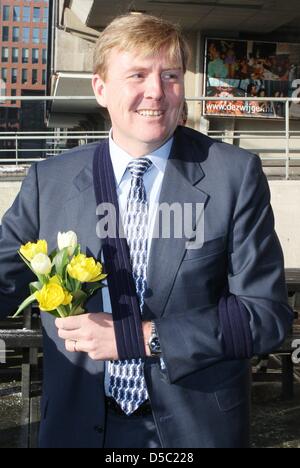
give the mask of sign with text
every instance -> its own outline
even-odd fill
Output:
[[[206,76],[204,93],[206,97],[220,97],[220,100],[206,102],[204,111],[205,115],[266,118],[280,119],[285,117],[285,104],[281,102],[265,102],[245,101],[242,97],[279,97],[300,97],[300,44],[273,43],[239,40],[206,38],[205,70]],[[292,103],[290,107],[290,117],[295,118],[300,118],[300,103]],[[230,101],[230,97],[241,98],[236,101]]]

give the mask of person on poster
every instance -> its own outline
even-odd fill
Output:
[[[88,314],[56,320],[50,315],[42,314],[44,337],[44,375],[40,433],[40,448],[154,448],[249,447],[250,357],[265,354],[279,347],[292,323],[293,315],[287,301],[282,250],[275,232],[268,185],[259,157],[236,147],[216,141],[194,130],[180,126],[185,97],[184,78],[188,65],[188,46],[178,27],[160,18],[140,14],[117,17],[102,32],[96,45],[92,85],[99,105],[108,109],[113,125],[108,139],[71,150],[63,155],[32,165],[16,200],[3,218],[0,236],[0,317],[12,313],[27,294],[28,270],[17,254],[20,245],[30,240],[47,239],[50,251],[55,244],[58,231],[76,231],[83,251],[100,259],[102,247],[107,273],[108,287],[98,291],[86,306]],[[202,206],[201,217],[192,216],[190,229],[180,235],[154,236],[150,226],[152,220],[161,218],[159,208],[175,205],[183,208]],[[123,216],[125,237],[118,228],[115,235],[103,236],[99,224],[100,200],[107,200]],[[135,316],[137,328],[129,326],[133,311],[138,312]],[[196,243],[199,225],[204,236],[203,242]],[[162,226],[172,227],[171,219]],[[132,306],[124,309],[128,298]]]
[[[223,59],[221,58],[221,54],[220,50],[216,44],[212,43],[209,48],[209,56],[210,60],[208,64],[208,77],[211,78],[222,78],[224,79],[228,77],[228,68],[225,64]]]

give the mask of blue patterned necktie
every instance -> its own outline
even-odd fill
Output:
[[[142,314],[144,302],[144,296],[146,288],[146,274],[147,264],[148,206],[143,177],[147,170],[151,167],[152,163],[148,158],[138,158],[129,163],[128,168],[132,175],[130,191],[128,197],[127,209],[124,216],[124,229],[127,239],[130,254],[133,276],[135,282],[137,295],[139,300],[140,308]],[[148,399],[148,394],[144,377],[143,364],[141,358],[121,361],[110,361],[108,365],[109,381],[109,391],[111,395],[127,415],[132,414],[142,403]]]

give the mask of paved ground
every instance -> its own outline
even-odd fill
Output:
[[[280,395],[281,389],[278,383],[260,384],[256,383],[253,388],[252,425],[252,447],[257,448],[300,448],[300,383],[295,383],[295,395],[292,401],[282,401]]]
[[[284,402],[280,399],[280,385],[276,383],[264,384],[258,384],[253,385],[252,431],[252,448],[300,448],[300,384],[295,384],[295,397],[292,401]],[[24,432],[20,423],[22,411],[22,401],[20,393],[18,394],[4,396],[3,389],[0,384],[0,416],[0,448],[17,448],[24,445]],[[13,382],[10,386],[12,391],[20,391],[19,383]]]
[[[20,392],[20,388],[19,383],[13,382],[9,385],[5,383],[5,390],[3,389],[3,385],[0,383],[0,448],[19,448],[22,444],[22,429],[21,425],[22,403],[21,393],[13,393],[11,396],[10,392]]]

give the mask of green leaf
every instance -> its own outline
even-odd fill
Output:
[[[25,309],[34,302],[36,301],[36,299],[35,294],[33,294],[26,299],[23,302],[19,307],[17,311],[13,316],[13,318],[15,318]]]
[[[72,278],[67,274],[66,277],[65,285],[67,290],[71,293],[74,293],[76,288],[75,287],[75,280]]]
[[[40,282],[31,282],[29,286],[31,294],[35,294],[34,293],[41,290],[43,286]]]
[[[75,293],[73,296],[73,307],[77,307],[77,306],[82,304],[87,300],[88,296],[83,290],[80,290],[76,292]]]
[[[64,318],[68,316],[69,315],[67,311],[66,312],[66,307],[62,305],[57,308],[57,311],[59,315],[59,317]]]
[[[75,248],[73,256],[75,257],[81,253],[81,249],[79,244],[77,244],[76,248]]]
[[[54,259],[58,252],[59,252],[58,249],[55,249],[49,256],[49,257],[51,261],[52,263]]]
[[[67,272],[66,276],[65,285],[67,290],[74,296],[75,293],[81,289],[81,283],[77,280],[74,278],[72,278]]]
[[[72,316],[83,315],[85,312],[84,308],[80,305],[76,306],[78,307],[72,307],[71,311],[69,315]]]
[[[83,306],[87,299],[88,298],[88,294],[87,294],[82,290],[78,290],[73,296],[73,300],[70,313],[68,314],[71,316],[80,315],[84,313],[85,312]]]
[[[31,263],[24,257],[20,251],[18,251],[18,253],[21,258],[27,265],[31,270]]]
[[[24,262],[35,275],[36,275],[36,274],[33,269],[30,262],[22,255],[20,251],[18,251],[18,253],[21,258]]]
[[[91,283],[87,285],[86,286],[86,291],[89,297],[93,295],[96,291],[104,287],[105,286],[101,283]]]
[[[35,273],[35,274],[37,277],[39,281],[43,286],[49,283],[49,279],[48,276]]]
[[[57,254],[54,258],[53,261],[54,266],[55,264],[56,274],[63,278],[64,276],[65,270],[69,262],[68,250],[69,249],[65,248],[60,251]]]

